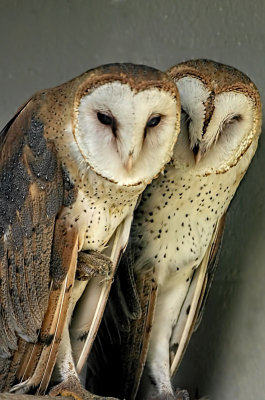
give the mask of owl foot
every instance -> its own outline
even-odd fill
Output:
[[[185,390],[176,389],[175,395],[174,399],[177,400],[190,400],[190,397],[187,391]]]
[[[32,382],[32,379],[28,379],[20,383],[13,386],[9,391],[10,393],[19,394],[26,394],[32,391],[37,385]]]
[[[76,400],[116,400],[118,399],[107,397],[102,397],[91,393],[86,390],[82,385],[79,380],[76,376],[71,375],[62,382],[51,389],[50,393],[49,391],[49,396],[70,396],[74,398]]]
[[[167,392],[163,392],[158,395],[159,396],[152,397],[152,400],[190,400],[190,398],[188,392],[185,390],[183,390],[177,389],[175,393],[176,394],[172,394]]]
[[[92,277],[98,276],[100,275],[106,277],[107,280],[112,270],[112,262],[109,257],[96,251],[92,251],[86,252],[79,252],[78,257],[78,261],[76,275],[76,279],[81,281],[90,279]]]

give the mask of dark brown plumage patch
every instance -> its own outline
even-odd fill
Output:
[[[22,347],[17,348],[19,342],[36,342],[48,303],[50,276],[50,260],[55,218],[62,205],[63,197],[63,186],[61,168],[57,160],[56,152],[53,143],[47,141],[44,137],[44,125],[41,120],[33,116],[32,105],[30,101],[23,110],[22,108],[0,134],[0,253],[0,310],[1,314],[0,327],[0,365],[3,358],[9,357],[9,374],[1,377],[0,386],[7,390],[15,381],[19,363],[23,358]]]
[[[55,282],[60,282],[64,279],[65,275],[65,272],[63,268],[62,261],[60,254],[57,250],[56,247],[53,247],[52,252],[52,254],[50,266],[50,278]]]
[[[44,138],[44,126],[42,122],[34,118],[32,118],[30,126],[27,133],[27,143],[32,152],[32,156],[29,155],[29,165],[33,173],[38,179],[46,181],[51,181],[54,177],[57,170],[57,162],[56,157],[51,144],[47,146],[46,140]]]
[[[72,205],[76,200],[78,191],[74,184],[73,183],[70,178],[68,171],[67,171],[65,167],[63,170],[63,176],[64,192],[64,196],[63,205],[68,207]]]
[[[47,151],[46,140],[45,140],[43,135],[44,131],[44,125],[41,121],[36,118],[32,117],[31,122],[31,123],[27,132],[26,139],[27,137],[27,143],[31,150],[32,154],[36,157],[38,157]]]
[[[41,338],[41,342],[47,346],[49,346],[52,342],[54,338],[54,336],[55,335],[51,334],[46,336],[43,335]]]
[[[16,215],[16,211],[22,208],[24,202],[29,189],[30,179],[25,167],[21,160],[21,155],[23,147],[23,141],[21,140],[11,157],[0,168],[0,185],[1,189],[0,196],[0,236],[2,236],[6,231],[9,225],[14,222]]]
[[[206,110],[204,118],[204,121],[202,131],[202,135],[203,137],[207,129],[210,122],[215,109],[214,103],[215,99],[215,95],[212,91],[206,101],[206,102],[203,103],[204,107],[205,111]]]

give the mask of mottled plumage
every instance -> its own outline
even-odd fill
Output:
[[[89,282],[88,293],[97,292],[99,300],[87,301],[85,308],[95,317],[92,325],[81,311],[73,321],[78,328],[72,339],[75,345],[90,332],[91,336],[85,347],[79,365],[80,370],[93,340],[102,314],[117,262],[127,243],[133,210],[139,196],[146,186],[170,158],[178,134],[180,109],[178,93],[173,82],[163,73],[151,68],[129,64],[112,64],[94,69],[58,87],[39,92],[22,107],[1,133],[0,174],[1,189],[0,196],[0,271],[1,275],[0,298],[0,391],[10,390],[21,393],[31,391],[42,393],[46,391],[57,358],[56,370],[53,379],[62,383],[53,390],[53,394],[71,394],[78,398],[91,397],[80,385],[74,365],[80,355],[72,355],[68,327],[74,307]]]
[[[109,328],[113,317],[121,341],[120,362],[124,369],[119,371],[124,381],[124,387],[120,389],[112,378],[112,390],[103,392],[133,398],[136,394],[142,369],[145,367],[138,395],[138,399],[173,399],[185,397],[186,392],[175,394],[171,384],[171,375],[176,371],[205,300],[214,270],[216,258],[222,235],[225,214],[237,188],[247,169],[257,147],[261,126],[261,106],[259,94],[253,83],[242,73],[233,68],[207,60],[187,61],[170,69],[169,74],[174,80],[179,90],[182,108],[181,131],[174,149],[173,159],[166,167],[163,173],[147,187],[143,194],[141,203],[136,211],[131,232],[131,256],[128,250],[123,258],[117,277],[126,266],[133,264],[141,304],[144,311],[141,317],[130,312],[126,300],[126,291],[116,285],[111,296],[106,318]],[[144,281],[151,274],[158,288],[146,293],[139,283]],[[117,318],[119,306],[123,311],[124,318]],[[118,353],[119,346],[113,337],[112,341],[116,344]]]

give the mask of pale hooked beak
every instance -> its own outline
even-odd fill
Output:
[[[200,162],[202,155],[201,148],[200,150],[199,144],[196,144],[193,149],[195,163],[196,165]]]
[[[130,154],[127,162],[125,165],[126,170],[129,172],[131,171],[133,164],[133,156],[134,155]]]

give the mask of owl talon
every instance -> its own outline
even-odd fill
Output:
[[[31,382],[31,380],[30,379],[26,379],[28,380],[22,382],[18,384],[17,384],[10,389],[9,392],[15,394],[26,394],[30,392],[34,386]]]
[[[102,397],[91,393],[86,390],[82,385],[79,380],[76,376],[68,376],[68,378],[50,390],[49,395],[50,396],[70,396],[74,398],[76,400],[116,400],[118,399],[107,397]]]
[[[190,400],[190,397],[187,391],[186,390],[176,389],[175,396],[175,400]]]
[[[109,277],[112,269],[113,264],[109,257],[96,251],[89,251],[89,253],[83,252],[79,252],[78,257],[78,262],[76,274],[76,280],[87,280],[93,277],[101,275],[107,278]]]
[[[183,390],[177,389],[175,393],[175,394],[170,393],[166,392],[165,391],[159,394],[158,396],[152,397],[152,400],[190,400],[190,398],[188,392],[185,390]]]

